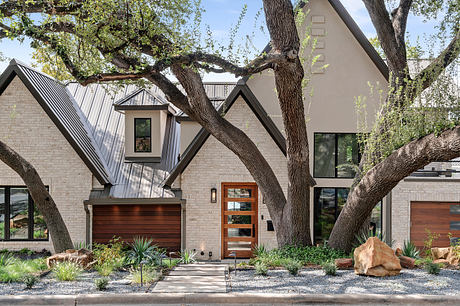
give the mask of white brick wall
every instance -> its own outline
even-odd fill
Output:
[[[222,193],[221,182],[254,182],[252,177],[237,156],[214,138],[210,136],[201,149],[190,163],[181,176],[181,188],[183,192],[183,196],[186,200],[186,248],[205,252],[203,259],[208,259],[208,252],[212,251],[213,255],[212,259],[219,259],[221,255],[221,197]],[[229,121],[242,130],[253,140],[272,167],[282,186],[287,187],[287,172],[286,159],[276,144],[243,99],[239,97],[235,102],[225,117]],[[266,205],[262,203],[262,196],[259,190],[258,242],[269,248],[276,247],[276,241],[275,232],[268,232],[266,220],[270,219]],[[218,203],[210,203],[210,190],[215,186],[218,191]],[[261,220],[261,215],[264,215],[264,220]]]
[[[0,139],[5,142],[33,165],[37,170],[45,184],[49,186],[51,194],[68,227],[71,237],[74,242],[84,241],[86,236],[85,222],[86,218],[83,206],[83,201],[88,199],[92,182],[92,174],[68,142],[17,76],[0,97]],[[51,242],[5,241],[0,243],[0,248],[15,249],[28,248],[38,250],[45,248],[53,251]],[[20,177],[5,164],[0,161],[0,185],[25,185]]]
[[[411,201],[447,202],[460,202],[460,194],[459,189],[460,185],[460,181],[455,179],[421,179],[406,178],[405,180],[400,182],[392,191],[392,239],[394,239],[397,247],[401,247],[405,240],[410,240],[410,225],[411,221],[410,210]]]

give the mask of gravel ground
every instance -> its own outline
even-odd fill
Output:
[[[418,294],[441,295],[460,295],[460,270],[452,270],[442,269],[439,275],[431,275],[420,269],[414,270],[403,270],[399,276],[387,277],[382,278],[361,276],[356,275],[353,270],[341,270],[337,271],[337,276],[325,276],[323,271],[318,269],[305,269],[300,272],[298,276],[292,276],[285,270],[269,270],[268,276],[254,276],[254,270],[237,271],[236,277],[233,271],[230,275],[229,291],[234,292],[259,292],[282,293],[339,294]]]
[[[129,278],[129,272],[116,272],[109,276],[110,280],[106,291],[97,291],[94,284],[94,279],[102,277],[96,272],[83,272],[76,281],[70,281],[64,282],[58,281],[57,282],[52,272],[41,278],[39,282],[30,290],[26,289],[24,284],[20,283],[0,283],[0,295],[22,295],[26,294],[37,295],[66,295],[100,293],[110,294],[117,293],[147,292],[149,285],[144,285],[144,288],[139,285],[131,285]]]

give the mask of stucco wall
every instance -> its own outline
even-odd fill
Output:
[[[392,239],[396,241],[396,246],[401,247],[405,240],[410,240],[410,227],[411,223],[410,208],[411,201],[449,202],[460,202],[459,179],[439,178],[426,179],[420,178],[407,178],[400,182],[392,191]]]
[[[83,201],[88,199],[92,183],[92,174],[71,146],[52,121],[46,114],[17,76],[0,97],[0,139],[5,142],[33,165],[41,176],[44,183],[49,186],[50,192],[58,207],[67,225],[71,236],[74,242],[85,241],[86,234],[85,229],[85,223],[86,217],[83,206]],[[44,248],[53,251],[51,242],[34,242],[24,241],[18,242],[6,241],[0,243],[0,248],[15,249],[20,249],[25,247],[36,250],[40,250]],[[6,165],[0,161],[0,185],[10,185],[23,186],[24,184],[20,177]]]
[[[311,170],[313,174],[314,160],[314,133],[358,133],[358,119],[355,98],[359,96],[366,97],[367,120],[371,125],[380,100],[377,95],[371,96],[368,82],[377,88],[377,82],[383,90],[388,83],[328,1],[318,0],[310,0],[304,9],[308,14],[305,21],[306,25],[311,26],[312,38],[317,40],[315,55],[321,55],[317,67],[328,65],[325,70],[314,69],[316,73],[307,76],[312,78],[309,86],[305,88],[305,112],[309,142]],[[248,85],[283,134],[284,130],[279,104],[275,91],[274,76],[272,71],[268,71],[255,75],[248,80]],[[333,178],[316,178],[317,185],[314,187],[350,187],[353,179]],[[310,204],[312,211],[314,198],[312,195]],[[309,54],[312,50],[307,48],[305,53]],[[312,97],[309,96],[312,89]],[[313,213],[311,219],[313,224]]]
[[[221,182],[255,182],[237,156],[214,138],[210,136],[201,149],[190,163],[181,176],[181,187],[186,203],[186,248],[205,252],[203,259],[208,259],[208,252],[212,251],[213,255],[212,259],[219,259],[221,255],[221,197],[222,193]],[[242,130],[252,139],[272,167],[283,188],[287,188],[287,176],[286,159],[271,137],[243,99],[239,97],[226,115],[225,118]],[[268,249],[276,246],[275,232],[268,232],[266,222],[269,218],[269,214],[265,204],[263,204],[262,196],[259,189],[258,243],[265,245]],[[210,203],[210,190],[215,186],[218,191],[218,203]],[[264,215],[263,221],[260,216]]]

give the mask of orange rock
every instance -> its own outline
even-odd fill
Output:
[[[448,256],[452,249],[452,247],[447,247],[443,248],[431,248],[431,253],[433,257],[434,260],[441,259],[447,259]]]
[[[432,261],[434,262],[432,263],[440,264],[444,264],[449,265],[449,261],[446,259],[437,259]]]
[[[402,255],[402,250],[399,248],[398,247],[395,251],[395,255],[398,257]]]
[[[401,268],[400,260],[396,256],[393,250],[386,244],[381,241],[376,237],[371,237],[363,244],[354,250],[354,269],[356,274],[372,276],[390,276],[399,275]]]
[[[47,265],[50,269],[54,267],[57,263],[66,262],[74,262],[78,264],[84,269],[90,268],[93,262],[93,254],[91,250],[85,249],[78,250],[67,250],[64,252],[55,254],[47,258]]]
[[[415,267],[415,259],[405,256],[401,256],[399,257],[401,266],[405,268],[412,269]]]
[[[353,267],[353,260],[350,258],[338,258],[340,259],[335,259],[335,264],[337,267],[338,268],[349,268]]]

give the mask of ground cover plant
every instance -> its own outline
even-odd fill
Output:
[[[334,260],[340,258],[347,258],[350,256],[342,251],[332,249],[326,246],[315,247],[311,246],[287,246],[275,249],[268,251],[258,252],[256,256],[249,261],[253,265],[258,262],[262,262],[271,267],[279,267],[284,266],[287,260],[295,260],[299,262],[303,265],[309,265],[313,264],[318,265],[326,261]]]
[[[335,276],[337,271],[337,268],[334,262],[328,261],[323,263],[322,263],[321,267],[325,274],[331,276]]]
[[[299,270],[301,269],[303,265],[302,264],[300,261],[293,259],[287,259],[284,263],[284,267],[288,270],[290,274],[294,276],[298,275]]]
[[[23,280],[26,275],[32,274],[37,274],[47,269],[47,267],[44,258],[29,260],[23,260],[12,256],[5,253],[0,256],[0,282],[19,282]]]
[[[62,262],[57,264],[53,267],[53,271],[57,279],[61,281],[75,281],[80,275],[83,271],[83,269],[77,263],[71,262]]]
[[[108,278],[104,277],[103,278],[99,278],[94,281],[95,282],[95,286],[98,291],[103,291],[107,289],[107,286],[109,282]]]
[[[166,259],[162,261],[162,265],[163,267],[168,269],[172,269],[177,265],[180,263],[180,259]]]
[[[26,289],[32,289],[35,284],[39,281],[39,278],[37,276],[30,274],[26,275],[25,275],[22,280],[26,287]]]
[[[256,262],[255,267],[255,274],[257,275],[266,276],[268,272],[268,266],[263,262]]]
[[[130,272],[131,274],[132,283],[136,284],[147,283],[152,283],[159,280],[161,275],[161,272],[157,271],[155,267],[153,266],[148,265],[144,265],[142,268],[142,283],[141,280],[141,268],[132,268]]]

